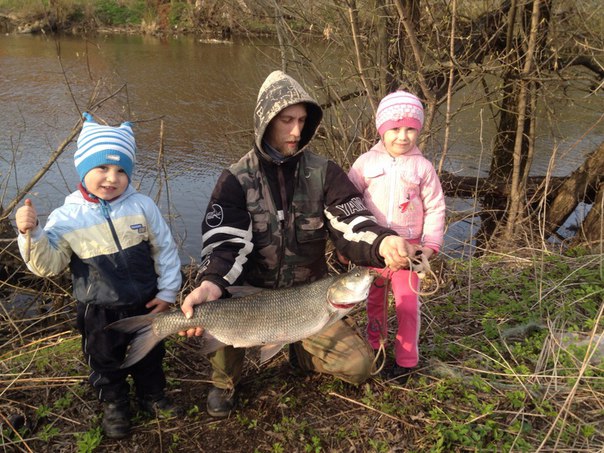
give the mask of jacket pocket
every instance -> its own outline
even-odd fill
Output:
[[[327,239],[327,232],[324,226],[324,222],[322,217],[310,217],[296,216],[295,222],[296,236],[298,243],[304,243],[321,240],[323,241]]]
[[[368,179],[372,179],[380,177],[384,177],[385,173],[384,169],[381,167],[376,167],[374,168],[369,168],[365,170],[364,170],[363,174],[364,178]]]

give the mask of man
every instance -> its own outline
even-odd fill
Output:
[[[331,239],[339,252],[356,264],[380,267],[388,266],[395,270],[406,266],[415,249],[393,231],[378,225],[345,173],[337,164],[313,153],[307,147],[322,120],[322,109],[293,78],[280,71],[273,71],[260,88],[254,115],[255,143],[253,149],[222,173],[212,193],[202,227],[203,239],[201,284],[185,298],[181,310],[190,318],[194,305],[224,297],[228,286],[246,283],[257,287],[279,288],[312,282],[326,275],[328,270],[325,255],[327,238]],[[349,383],[360,384],[369,377],[374,353],[350,319],[344,319],[325,329],[321,333],[290,346],[290,363],[301,369],[331,374]],[[236,386],[241,376],[245,350],[228,346],[210,355],[213,385],[208,394],[207,411],[213,417],[225,417],[235,408],[237,398]],[[202,327],[179,333],[190,336],[203,334]]]

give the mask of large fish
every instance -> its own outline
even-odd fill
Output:
[[[374,276],[368,268],[358,267],[346,273],[329,276],[309,284],[280,289],[263,289],[249,286],[229,287],[228,291],[234,297],[206,302],[195,306],[193,316],[188,320],[180,310],[175,310],[127,318],[113,323],[107,327],[119,331],[136,334],[130,345],[122,368],[129,367],[144,357],[159,341],[172,334],[199,326],[204,327],[202,353],[210,353],[226,345],[237,347],[248,347],[261,346],[261,362],[268,360],[278,352],[283,345],[301,340],[319,332],[324,328],[345,316],[357,303],[366,300]]]

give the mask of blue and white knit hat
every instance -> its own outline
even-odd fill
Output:
[[[135,162],[136,144],[130,122],[124,122],[118,127],[106,126],[97,124],[89,113],[83,113],[85,121],[77,141],[77,149],[74,156],[75,166],[82,183],[89,170],[102,165],[117,165],[124,169],[130,182]]]

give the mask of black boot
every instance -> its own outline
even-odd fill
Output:
[[[141,398],[137,399],[140,409],[152,415],[161,418],[172,417],[170,416],[181,417],[184,413],[183,409],[172,401],[162,392],[161,393],[145,395]]]
[[[237,395],[235,389],[223,389],[213,386],[209,391],[207,399],[207,411],[210,416],[217,418],[225,418],[233,411],[237,403]]]
[[[129,435],[131,425],[130,416],[129,400],[121,400],[119,401],[107,401],[103,402],[103,413],[104,411],[102,426],[106,436],[112,439],[121,439]]]

